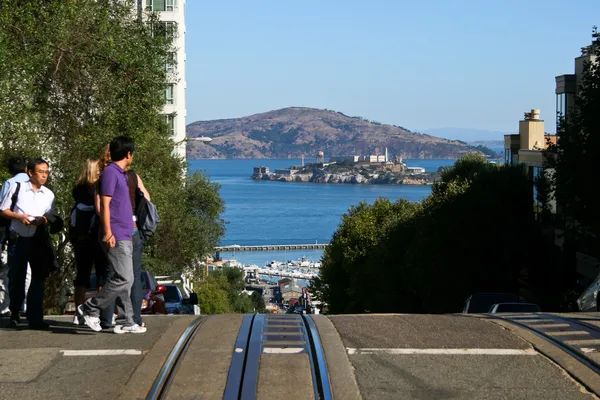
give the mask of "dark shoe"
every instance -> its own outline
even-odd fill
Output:
[[[48,330],[50,326],[48,323],[42,322],[37,322],[35,323],[31,323],[29,324],[29,328],[32,330]]]
[[[10,327],[14,329],[19,329],[19,325],[20,321],[17,319],[10,318]]]

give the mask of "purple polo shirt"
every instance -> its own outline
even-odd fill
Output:
[[[133,224],[133,219],[132,208],[127,181],[127,174],[123,169],[114,163],[110,163],[104,170],[100,178],[99,184],[100,188],[100,195],[111,197],[110,207],[110,224],[112,232],[117,241],[128,241],[132,240]]]

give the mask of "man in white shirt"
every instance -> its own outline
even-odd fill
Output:
[[[27,163],[25,157],[11,157],[8,161],[8,169],[12,176],[12,177],[4,182],[0,194],[0,202],[2,201],[12,184],[28,181],[29,177],[26,171]],[[8,277],[8,266],[6,263],[7,256],[5,250],[5,243],[2,243],[2,255],[0,261],[0,315],[7,315],[10,313],[9,308]],[[28,267],[28,275],[30,278],[30,270]],[[28,278],[25,286],[28,286],[29,280]]]
[[[0,212],[3,217],[11,219],[8,247],[9,284],[11,320],[11,326],[18,328],[20,323],[19,312],[22,303],[25,297],[25,282],[28,262],[30,264],[32,273],[30,286],[27,292],[27,319],[31,329],[47,329],[48,325],[43,322],[43,311],[44,281],[47,276],[50,264],[54,261],[47,257],[47,237],[41,233],[45,233],[45,227],[48,223],[48,217],[54,214],[54,194],[47,188],[43,186],[47,180],[49,172],[49,165],[44,159],[30,160],[27,167],[30,181],[12,185],[0,204]],[[19,189],[14,209],[10,211],[13,195]]]

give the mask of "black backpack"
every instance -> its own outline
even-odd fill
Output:
[[[156,206],[150,201],[146,199],[138,184],[137,174],[133,170],[129,170],[129,178],[134,180],[135,184],[135,202],[136,200],[135,208],[136,224],[141,235],[145,238],[151,237],[155,232],[160,221]]]
[[[9,235],[9,229],[11,222],[9,218],[0,217],[0,244],[4,245],[6,242]],[[21,185],[20,182],[15,183],[17,186],[15,191],[11,198],[11,202],[10,211],[14,211],[18,197]]]
[[[97,230],[99,219],[95,210],[96,209],[88,210],[81,210],[76,206],[72,209],[71,216],[71,220],[69,226],[69,235],[71,239],[87,239],[97,237]]]

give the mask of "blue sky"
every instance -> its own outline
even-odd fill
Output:
[[[555,132],[554,76],[574,72],[574,58],[580,54],[580,48],[590,43],[592,25],[600,25],[600,1],[510,0],[304,0],[300,1],[264,0],[187,0],[187,123],[202,120],[239,117],[291,106],[326,108],[416,130],[431,128],[454,127],[510,132],[516,131],[524,111],[539,107],[548,132]]]

